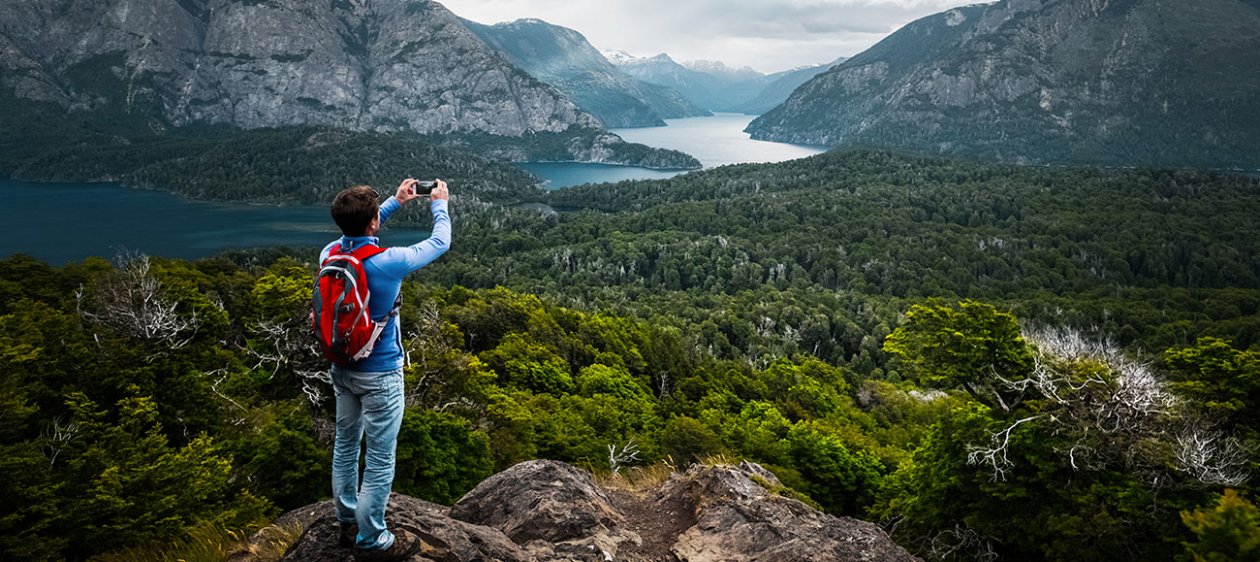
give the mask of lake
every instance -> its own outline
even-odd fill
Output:
[[[666,120],[666,127],[611,129],[627,141],[655,147],[679,150],[696,157],[705,168],[741,163],[776,162],[806,157],[826,151],[825,147],[809,146],[754,140],[742,131],[756,116],[720,113],[710,117]],[[601,183],[635,179],[640,180],[669,178],[684,172],[654,170],[630,166],[569,163],[527,163],[519,166],[548,181],[546,189],[555,189],[588,183]]]
[[[281,245],[317,248],[340,236],[326,206],[275,207],[196,201],[162,192],[125,188],[116,184],[74,184],[34,183],[0,179],[0,190],[10,211],[0,225],[0,257],[24,253],[54,264],[62,264],[92,256],[112,257],[123,249],[167,257],[197,258],[215,254],[222,250]],[[411,244],[427,238],[428,231],[398,229],[382,232],[382,239],[391,244]]]
[[[320,247],[339,235],[324,206],[296,207],[255,206],[190,200],[164,192],[130,189],[114,184],[69,184],[37,183],[0,179],[0,190],[11,213],[0,224],[0,258],[21,252],[57,265],[93,256],[109,257],[125,249],[161,256],[192,259],[215,254],[223,250],[282,245],[300,247]],[[753,119],[752,115],[720,114],[711,117],[668,120],[669,127],[615,130],[622,138],[651,146],[676,149],[696,156],[705,167],[747,162],[773,162],[808,156],[823,151],[819,148],[751,140],[742,130]],[[522,164],[522,167],[547,180],[546,188],[556,189],[580,184],[667,178],[682,173],[625,166],[573,163]],[[400,229],[383,231],[382,240],[393,245],[411,244],[428,237],[428,231]]]

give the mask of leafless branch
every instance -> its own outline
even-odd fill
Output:
[[[242,411],[247,411],[246,408],[221,391],[219,387],[227,378],[230,374],[229,370],[225,368],[219,368],[203,373],[208,378],[213,379],[211,386],[211,390],[214,394]],[[244,423],[244,419],[239,418],[233,421],[235,426]]]
[[[994,471],[990,481],[1005,481],[1007,469],[1014,466],[1008,457],[1011,433],[1020,425],[1038,419],[1041,415],[1036,415],[1017,420],[1003,430],[991,435],[991,446],[987,448],[972,446],[968,454],[967,463],[973,465],[990,465]]]
[[[609,465],[614,475],[619,473],[620,468],[625,465],[639,460],[638,457],[639,450],[632,438],[624,445],[620,447],[611,444],[607,446],[609,454]]]
[[[982,562],[992,562],[998,559],[998,555],[994,549],[992,539],[963,524],[956,524],[954,529],[949,529],[938,533],[930,540],[929,553],[931,558],[939,560],[946,560],[956,557],[963,557]]]
[[[328,364],[323,357],[304,317],[299,314],[283,321],[260,320],[249,327],[250,332],[258,338],[245,349],[255,361],[254,369],[268,371],[273,378],[283,368],[295,374],[302,382],[302,391],[314,405],[324,400],[326,390],[331,384]]]
[[[192,341],[200,324],[195,312],[185,315],[178,312],[179,302],[166,297],[159,281],[152,275],[150,258],[145,254],[124,252],[117,257],[117,268],[89,291],[81,286],[75,293],[78,313],[88,320],[111,327],[133,338],[160,343],[170,349],[182,348]]]
[[[1247,467],[1254,451],[1248,450],[1241,441],[1231,436],[1227,437],[1216,431],[1201,427],[1189,426],[1176,436],[1174,454],[1177,469],[1187,473],[1203,484],[1236,487],[1245,484],[1249,478]]]
[[[80,429],[78,425],[72,422],[66,423],[58,416],[44,426],[41,437],[44,443],[44,449],[49,461],[50,466],[54,465],[57,458],[67,445],[77,437]]]

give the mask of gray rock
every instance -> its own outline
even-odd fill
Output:
[[[424,550],[412,560],[441,560],[445,562],[468,562],[494,560],[506,562],[521,562],[535,560],[536,556],[528,552],[497,530],[452,519],[447,514],[448,508],[399,494],[392,494],[386,518],[392,528],[419,529],[447,543],[450,551],[437,556],[426,556]],[[335,517],[334,507],[331,500],[301,509],[307,511],[316,510],[324,514],[310,524],[282,560],[290,562],[347,562],[353,559],[353,550],[338,547],[339,527]]]
[[[458,501],[451,510],[452,518],[497,529],[519,544],[529,545],[538,556],[600,561],[616,559],[622,544],[637,544],[641,542],[637,534],[624,530],[625,519],[614,506],[608,494],[596,485],[589,474],[567,464],[554,461],[537,460],[521,463],[484,481]]]
[[[682,562],[763,561],[767,562],[824,561],[910,562],[920,560],[892,542],[881,528],[871,523],[822,513],[797,500],[778,496],[767,490],[762,483],[777,486],[781,485],[773,475],[758,465],[745,463],[737,467],[694,467],[686,473],[670,479],[657,494],[657,504],[676,502],[692,507],[696,523],[677,538],[671,552]]]
[[[448,544],[447,548],[423,551],[412,560],[470,561],[475,560],[605,562],[615,560],[634,562],[802,561],[826,562],[833,561],[911,562],[918,560],[892,542],[878,526],[849,518],[831,516],[766,489],[782,486],[772,473],[757,465],[745,462],[739,466],[693,467],[683,474],[676,474],[658,488],[641,492],[602,489],[587,473],[566,464],[552,461],[528,461],[489,478],[449,509],[395,493],[386,516],[391,526],[421,530]],[[306,530],[285,556],[286,561],[341,562],[352,558],[352,551],[337,548],[337,526],[330,501],[293,511],[285,519],[307,524]]]
[[[123,113],[156,115],[177,126],[194,123],[229,124],[245,128],[293,125],[329,125],[358,130],[430,133],[477,132],[516,137],[530,131],[562,132],[572,127],[599,128],[598,120],[574,106],[563,94],[504,61],[438,3],[426,0],[347,0],[314,3],[303,0],[234,1],[230,0],[7,0],[0,18],[0,86],[20,99],[51,102],[68,109],[107,109]]]

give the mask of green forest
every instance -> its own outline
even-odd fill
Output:
[[[541,197],[537,179],[505,161],[573,161],[572,147],[597,146],[603,161],[668,169],[699,169],[699,162],[684,153],[625,142],[606,132],[575,127],[563,132],[536,132],[513,138],[484,134],[417,135],[413,133],[353,131],[329,126],[295,126],[246,130],[224,125],[193,125],[176,127],[157,119],[106,112],[68,115],[56,108],[17,99],[0,91],[0,172],[15,179],[57,182],[117,182],[127,186],[165,190],[193,198],[271,204],[325,204],[343,187],[356,184],[386,185],[414,175],[439,177],[462,186],[465,204],[474,208]]]
[[[464,208],[459,184],[452,183],[455,232],[451,252],[404,284],[403,325],[411,361],[395,491],[449,504],[489,474],[531,457],[564,460],[597,472],[746,458],[766,465],[798,497],[826,511],[879,522],[905,548],[930,560],[1255,560],[1260,557],[1260,517],[1253,482],[1260,431],[1260,180],[1211,173],[1010,167],[857,150],[772,165],[729,166],[661,181],[582,187],[544,195],[530,188]],[[9,507],[0,517],[0,559],[135,560],[177,547],[182,538],[258,529],[286,511],[328,497],[332,408],[326,372],[306,327],[315,250],[266,248],[188,262],[133,254],[55,267],[18,255],[0,262],[0,461],[11,476],[0,483]],[[508,203],[544,200],[554,211],[516,208]]]

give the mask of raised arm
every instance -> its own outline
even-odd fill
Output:
[[[388,218],[398,210],[402,208],[402,205],[395,196],[392,196],[380,205],[379,214],[380,225],[384,225]]]
[[[445,182],[439,181],[438,187],[433,190],[430,208],[434,220],[431,237],[411,246],[389,248],[383,256],[384,260],[376,259],[377,263],[390,275],[401,278],[431,263],[447,251],[451,242],[451,223],[448,206],[448,192]]]
[[[381,225],[385,224],[389,217],[411,200],[423,197],[415,193],[415,187],[417,180],[409,178],[401,182],[395,194],[380,205],[379,220]]]

